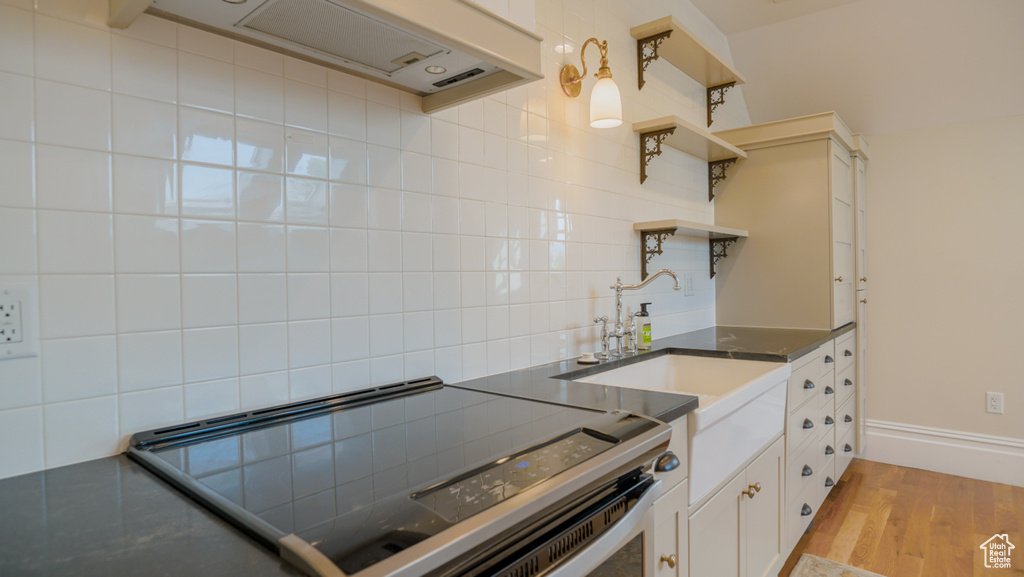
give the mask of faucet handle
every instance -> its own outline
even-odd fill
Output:
[[[606,324],[609,320],[610,319],[606,316],[603,316],[599,317],[595,317],[594,319],[594,323],[604,323]]]

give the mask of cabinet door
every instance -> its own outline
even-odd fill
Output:
[[[740,577],[742,547],[741,538],[742,521],[741,516],[741,492],[747,488],[746,478],[744,474],[740,473],[697,511],[690,518],[689,536],[689,550],[693,552],[689,559],[690,575],[704,577]]]
[[[857,290],[863,290],[867,288],[866,239],[866,168],[864,159],[853,156],[855,197],[855,224],[856,234],[855,238],[856,250],[856,264]]]
[[[689,494],[687,481],[685,480],[659,499],[654,505],[654,547],[652,556],[655,569],[654,577],[688,577],[688,530],[687,507]]]
[[[854,280],[855,273],[854,258],[854,212],[851,159],[849,152],[837,143],[830,141],[831,160],[830,169],[832,227],[831,225],[833,288],[832,300],[833,318],[833,328],[837,328],[855,319]]]
[[[742,502],[745,509],[746,577],[764,577],[777,574],[784,559],[781,525],[783,517],[782,510],[785,500],[784,473],[784,442],[781,438],[747,468],[747,486],[760,486],[760,491],[756,491],[753,498],[742,496]]]
[[[856,433],[855,440],[857,454],[864,454],[866,447],[866,405],[868,392],[867,357],[867,335],[869,326],[868,309],[868,290],[857,291],[857,343],[858,351],[856,363],[856,372],[857,382],[855,402]]]

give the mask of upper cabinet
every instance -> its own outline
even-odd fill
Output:
[[[434,112],[541,78],[541,37],[469,0],[269,0],[257,2],[203,0],[110,0],[109,26],[126,29],[143,12],[195,27],[384,84],[422,97],[423,112]]]
[[[866,255],[866,167],[868,160],[868,144],[861,134],[856,134],[853,138],[854,149],[851,159],[853,175],[854,196],[856,215],[855,245],[856,249],[856,287],[857,291],[866,289],[868,281]]]
[[[638,86],[641,91],[645,84],[644,74],[650,64],[662,57],[668,62],[707,88],[707,125],[711,126],[713,109],[724,102],[725,92],[734,85],[743,84],[745,80],[737,70],[682,24],[674,17],[670,15],[639,26],[631,28],[631,36],[637,40],[637,52]]]
[[[831,112],[719,132],[714,135],[747,152],[746,161],[724,184],[715,209],[716,220],[749,231],[749,238],[735,249],[736,256],[718,264],[716,288],[716,319],[721,325],[834,329],[854,320],[856,312],[855,287],[856,257],[855,159],[851,158],[855,145],[853,134],[836,114]]]

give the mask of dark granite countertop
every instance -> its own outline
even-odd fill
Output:
[[[0,575],[34,576],[227,575],[268,576],[301,575],[275,555],[122,455],[0,480]],[[573,382],[578,378],[665,354],[687,354],[779,362],[791,361],[853,328],[852,324],[835,331],[715,327],[658,340],[653,350],[634,357],[587,366],[568,360],[457,383],[456,386],[545,401],[605,410],[620,409],[671,422],[697,408],[697,397]]]

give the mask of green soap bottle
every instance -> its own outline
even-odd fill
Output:
[[[647,306],[653,303],[641,303],[641,312],[637,314],[637,320],[636,324],[641,328],[641,336],[637,345],[640,350],[650,350],[652,341],[652,330],[650,316],[647,310]]]

